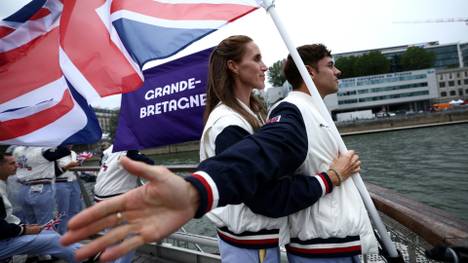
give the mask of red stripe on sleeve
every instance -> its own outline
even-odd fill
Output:
[[[328,182],[324,176],[323,173],[319,173],[318,175],[319,175],[321,179],[324,184],[326,189],[326,193],[329,193],[330,191],[330,184],[329,186]]]
[[[205,179],[201,176],[195,173],[191,175],[198,180],[199,180],[205,188],[207,192],[207,208],[206,212],[210,211],[212,209],[213,201],[213,193],[211,187]]]

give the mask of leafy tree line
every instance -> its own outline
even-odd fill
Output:
[[[268,79],[269,83],[276,87],[282,86],[282,84],[286,81],[285,76],[284,76],[282,71],[284,60],[278,60],[278,61],[268,68],[268,73],[267,71]]]
[[[433,67],[435,58],[435,54],[432,52],[419,47],[409,47],[403,54],[393,57],[391,61],[384,56],[380,51],[372,51],[364,55],[358,56],[341,57],[336,60],[336,65],[342,72],[342,78],[349,78],[361,76],[374,75],[387,73],[423,69]]]
[[[409,47],[403,54],[394,57],[391,61],[384,56],[380,51],[372,51],[366,54],[359,56],[340,57],[335,62],[337,68],[341,70],[342,73],[341,78],[349,78],[361,76],[373,75],[404,71],[423,69],[432,67],[435,60],[435,54],[432,52],[419,47]],[[268,76],[268,82],[274,86],[280,86],[284,83],[285,79],[282,73],[283,60],[279,60],[269,67]]]

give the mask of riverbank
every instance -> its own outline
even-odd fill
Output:
[[[399,115],[391,117],[378,118],[367,120],[360,120],[349,122],[336,123],[338,130],[342,136],[373,133],[409,129],[429,127],[458,124],[464,123],[468,123],[468,108],[461,108],[461,109],[446,111],[421,113],[410,115]]]
[[[390,117],[370,119],[371,120],[359,120],[347,122],[336,123],[338,130],[342,136],[346,136],[373,133],[410,129],[465,123],[468,123],[468,107],[454,110],[438,112],[429,112],[410,115],[399,115]],[[190,142],[143,150],[144,154],[153,155],[199,151],[199,140]]]

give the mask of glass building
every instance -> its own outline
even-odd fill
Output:
[[[428,110],[431,105],[431,100],[438,97],[438,93],[436,79],[436,73],[435,69],[418,70],[384,74],[342,79],[339,85],[339,91],[336,96],[337,106],[332,107],[333,114],[358,110],[370,109],[375,113],[379,112]]]
[[[399,46],[334,54],[335,59],[350,56],[359,56],[374,51],[380,51],[390,62],[390,73],[386,74],[342,79],[340,85],[340,90],[337,95],[334,104],[327,104],[334,114],[344,112],[371,109],[375,113],[380,112],[417,111],[421,110],[425,111],[429,109],[433,103],[446,102],[455,99],[468,99],[468,43],[453,43],[440,45],[438,41]],[[423,48],[434,53],[435,57],[434,64],[432,69],[401,72],[399,65],[401,55],[410,47],[414,46]]]

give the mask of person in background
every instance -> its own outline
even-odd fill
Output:
[[[50,148],[26,146],[16,146],[12,152],[16,159],[18,164],[17,179],[21,185],[16,200],[23,210],[24,217],[24,221],[31,224],[44,224],[54,218],[54,212],[56,208],[55,203],[55,190],[54,186],[55,172],[55,168],[54,161],[71,154],[68,148],[61,146],[54,148]]]
[[[66,147],[70,150],[71,154],[61,158],[56,161],[55,171],[56,175],[55,184],[56,191],[55,198],[56,196],[57,211],[61,217],[61,221],[56,229],[60,234],[64,234],[66,231],[66,227],[69,219],[79,212],[82,208],[81,192],[76,173],[68,170],[71,168],[79,166],[80,164],[77,159],[77,154],[72,149],[72,144]]]
[[[15,157],[8,153],[0,152],[0,263],[15,255],[29,254],[30,255],[51,255],[69,262],[77,262],[74,257],[74,252],[79,246],[79,244],[73,244],[67,247],[63,247],[59,242],[60,237],[55,231],[49,230],[43,230],[40,225],[32,224],[22,224],[20,219],[15,216],[12,212],[13,209],[7,195],[7,186],[6,182],[8,177],[16,173],[17,167]]]
[[[113,152],[113,145],[103,151],[103,155],[101,167],[96,179],[96,183],[94,187],[94,199],[97,203],[125,193],[139,186],[138,178],[128,173],[120,164],[120,159],[125,156],[133,160],[145,163],[150,165],[154,165],[154,161],[135,150]],[[135,253],[132,251],[112,262],[121,263],[130,263]],[[111,229],[106,230],[111,232]],[[123,219],[122,221],[119,223],[123,223]]]

